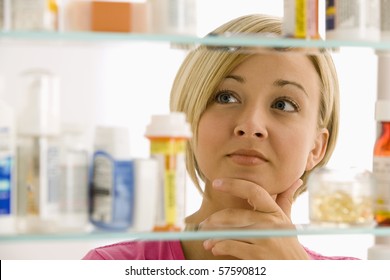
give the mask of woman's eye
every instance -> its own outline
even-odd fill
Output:
[[[218,103],[224,104],[229,103],[233,103],[238,102],[237,98],[235,98],[233,94],[229,92],[223,91],[224,92],[219,92],[215,97],[215,101]]]
[[[279,99],[274,102],[271,107],[275,109],[284,111],[289,112],[296,112],[300,110],[299,105],[295,102],[291,100],[284,98],[280,99]]]

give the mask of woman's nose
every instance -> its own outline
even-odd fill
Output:
[[[242,137],[248,137],[265,138],[269,135],[268,134],[265,123],[266,123],[266,121],[265,116],[261,114],[258,112],[248,112],[239,117],[238,120],[236,127],[235,125],[234,131],[234,135]]]

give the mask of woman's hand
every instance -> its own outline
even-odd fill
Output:
[[[259,229],[273,229],[278,228],[293,229],[294,226],[291,221],[290,217],[294,194],[298,188],[302,185],[302,180],[298,180],[294,183],[284,192],[278,195],[275,200],[267,193],[267,191],[255,183],[239,179],[226,178],[213,181],[213,189],[247,200],[254,209],[225,209],[215,213],[201,223],[200,228],[203,230],[221,230],[228,229],[232,230]],[[210,250],[215,256],[231,256],[240,259],[263,259],[267,260],[274,259],[308,259],[306,252],[296,237],[272,237],[270,238],[248,238],[226,239],[210,239],[205,241],[203,245],[206,250]]]

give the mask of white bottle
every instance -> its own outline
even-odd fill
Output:
[[[155,224],[155,220],[157,200],[157,192],[159,185],[159,161],[153,158],[142,158],[138,159],[134,159],[134,215],[132,231],[141,232],[147,232],[152,231]]]
[[[94,152],[92,164],[90,188],[91,198],[90,221],[98,228],[109,230],[127,230],[133,225],[134,200],[134,169],[133,162],[130,157],[129,140],[128,129],[124,127],[118,127],[98,126],[95,131]]]
[[[370,260],[390,260],[390,236],[376,236],[375,239],[375,244],[367,249],[367,259]]]
[[[18,218],[18,230],[22,232],[50,232],[57,231],[57,226],[59,215],[59,197],[60,179],[59,175],[60,131],[59,97],[58,84],[58,80],[56,76],[49,72],[44,70],[33,70],[24,73],[23,77],[26,82],[26,106],[21,112],[18,118],[17,161],[18,178],[17,182],[18,196],[18,206],[17,210]]]
[[[150,18],[151,22],[150,24],[152,33],[178,34],[189,35],[195,35],[197,31],[196,10],[196,0],[150,0]]]
[[[15,205],[16,199],[15,176],[15,129],[13,108],[1,100],[0,101],[0,234],[11,233],[15,230]]]
[[[12,4],[11,8],[12,14],[11,18],[12,22],[12,30],[27,31],[27,30],[34,31],[54,31],[57,29],[58,13],[58,8],[57,4],[55,0],[12,0]]]
[[[60,174],[61,178],[60,199],[61,231],[81,231],[86,230],[89,224],[88,221],[88,178],[89,158],[92,142],[91,131],[87,126],[74,123],[67,123],[62,125],[61,141]]]
[[[379,40],[380,36],[380,5],[379,0],[336,0],[332,1],[326,1],[326,39],[353,40]]]

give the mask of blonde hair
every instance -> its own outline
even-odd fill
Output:
[[[199,178],[204,181],[204,177],[197,164],[194,152],[196,146],[198,123],[210,100],[220,83],[231,71],[252,54],[238,51],[229,51],[229,47],[220,47],[200,46],[187,55],[176,76],[171,92],[170,107],[171,111],[178,111],[186,113],[188,122],[192,125],[193,137],[187,148],[187,171],[200,192],[202,192],[199,182]],[[325,156],[316,167],[326,165],[334,149],[338,133],[339,109],[339,91],[337,75],[330,53],[324,52],[308,56],[313,64],[320,78],[320,89],[321,93],[318,123],[319,128],[328,128],[329,136]],[[267,33],[281,35],[281,19],[264,15],[248,15],[229,21],[215,30],[210,34],[238,33],[242,34],[249,33]],[[296,192],[296,196],[306,190],[306,183],[307,177],[311,171],[303,173],[301,178],[304,182],[303,186]]]

